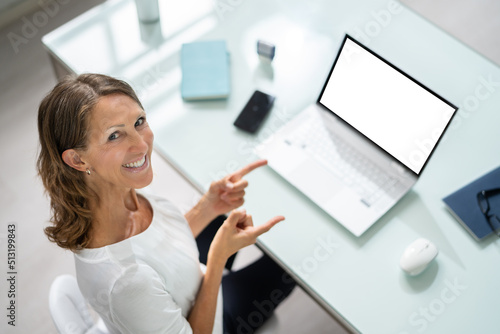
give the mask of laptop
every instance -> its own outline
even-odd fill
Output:
[[[455,106],[351,37],[346,35],[317,101],[303,110],[255,149],[257,155],[268,160],[268,165],[325,211],[354,235],[359,237],[400,200],[416,183],[429,159],[457,110]]]

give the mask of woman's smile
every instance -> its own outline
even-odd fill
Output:
[[[130,172],[139,172],[149,167],[149,161],[146,154],[142,158],[134,162],[128,163],[121,166]]]

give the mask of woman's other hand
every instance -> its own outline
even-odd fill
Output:
[[[214,238],[211,245],[208,256],[209,260],[220,260],[225,262],[230,256],[239,250],[249,245],[254,244],[258,236],[270,230],[276,224],[285,219],[283,216],[277,216],[271,219],[267,222],[258,226],[254,226],[253,223],[252,216],[247,214],[245,210],[241,209],[232,211],[228,218],[227,218],[219,229]]]

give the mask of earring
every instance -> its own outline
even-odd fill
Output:
[[[86,171],[87,175],[91,175],[91,172],[87,167]]]

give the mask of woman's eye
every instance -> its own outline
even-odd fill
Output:
[[[135,125],[136,127],[141,125],[145,122],[145,118],[144,117],[140,117],[136,122]]]
[[[110,141],[114,140],[118,138],[118,133],[116,132],[112,133],[108,138],[109,142]]]

